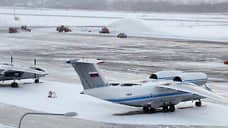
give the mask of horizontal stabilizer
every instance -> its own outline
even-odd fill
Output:
[[[166,83],[155,85],[161,88],[173,89],[176,90],[190,93],[198,95],[204,97],[209,98],[216,101],[223,103],[228,104],[228,99],[224,97],[218,95],[210,90],[210,88],[206,88],[190,83],[181,83],[169,82],[171,83]]]

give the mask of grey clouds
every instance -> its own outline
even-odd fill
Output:
[[[1,0],[0,2],[0,6],[9,6],[14,7],[12,6],[21,7],[26,7],[45,8],[76,9],[97,10],[101,10],[122,11],[141,11],[162,12],[228,12],[228,0]]]

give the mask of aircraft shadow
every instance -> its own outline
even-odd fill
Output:
[[[157,109],[153,110],[155,111],[147,112],[142,111],[144,110],[139,111],[141,110],[137,111],[131,111],[123,113],[117,113],[112,115],[116,116],[120,116],[133,115],[148,114],[162,113],[166,113],[168,112],[163,112],[161,108]],[[189,109],[195,107],[193,106],[186,106],[182,107],[177,107],[177,109]],[[200,107],[204,107],[207,105],[203,105]]]
[[[0,82],[0,88],[3,87],[11,87],[11,83],[6,83],[2,82],[1,84]],[[20,85],[18,86],[23,85],[36,84],[33,82],[23,82],[18,84]],[[40,84],[44,82],[42,82],[37,83]]]

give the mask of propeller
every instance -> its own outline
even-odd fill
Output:
[[[37,62],[36,57],[34,60],[34,66],[36,66]]]

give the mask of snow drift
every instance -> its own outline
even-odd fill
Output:
[[[143,23],[144,22],[140,20],[127,18],[128,19],[124,19],[117,21],[116,21],[110,24],[109,27],[110,27],[112,31],[122,32],[129,33],[144,33],[151,32],[151,30],[147,25]]]

